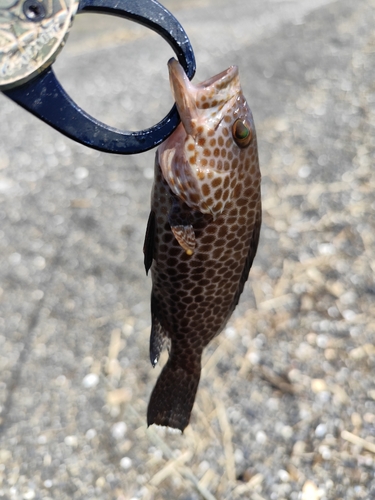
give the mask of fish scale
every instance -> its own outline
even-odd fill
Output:
[[[237,68],[233,67],[198,85],[190,83],[178,61],[170,60],[169,65],[171,85],[182,122],[174,133],[157,150],[155,164],[155,176],[152,194],[151,209],[144,246],[146,273],[150,268],[152,277],[150,358],[154,367],[164,346],[168,340],[169,357],[152,392],[148,408],[148,426],[153,423],[183,430],[188,425],[201,373],[201,360],[203,349],[223,328],[237,305],[257,250],[261,221],[260,177],[255,129],[251,112],[241,90]]]

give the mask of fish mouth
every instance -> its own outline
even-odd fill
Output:
[[[240,86],[237,66],[232,66],[215,76],[195,85],[188,78],[182,66],[176,59],[173,58],[168,61],[169,76],[172,91],[181,120],[187,133],[193,135],[194,127],[199,121],[205,121],[205,117],[209,112],[211,115],[214,107],[217,114],[217,121],[220,121],[221,117],[225,112],[224,108],[225,104],[236,96],[240,90]]]

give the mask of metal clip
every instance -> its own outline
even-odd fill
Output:
[[[79,0],[29,0],[0,0],[0,90],[11,99],[39,118],[75,141],[101,151],[122,154],[131,154],[138,153],[151,149],[166,139],[177,126],[180,120],[175,105],[165,118],[151,128],[135,132],[122,131],[108,126],[92,117],[75,104],[59,83],[51,66],[65,42],[75,14],[89,12],[111,14],[137,22],[160,34],[171,46],[190,79],[195,75],[195,58],[190,42],[181,25],[169,11],[155,0]]]

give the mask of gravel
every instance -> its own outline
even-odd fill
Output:
[[[190,424],[183,435],[145,426],[148,397],[167,355],[153,371],[148,359],[150,279],[145,276],[142,260],[143,237],[147,219],[154,152],[128,158],[95,152],[66,139],[1,96],[0,151],[0,499],[34,499],[193,500],[197,499],[308,500],[369,499],[375,495],[375,388],[373,372],[375,364],[375,201],[374,153],[375,147],[374,0],[319,2],[294,1],[234,2],[167,2],[191,37],[198,64],[198,79],[209,77],[233,63],[240,65],[241,80],[257,124],[263,180],[264,221],[259,250],[243,298],[227,328],[206,350],[203,373]],[[172,104],[167,81],[166,61],[172,54],[163,40],[125,21],[84,16],[77,19],[67,45],[56,63],[56,71],[64,86],[82,107],[113,126],[136,129],[150,125],[162,117]]]

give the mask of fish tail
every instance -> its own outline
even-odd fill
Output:
[[[188,366],[182,366],[171,356],[163,369],[152,392],[148,407],[147,416],[147,421],[148,425],[155,424],[175,428],[183,431],[188,424],[193,406],[200,378],[201,369],[200,356],[198,361]]]

